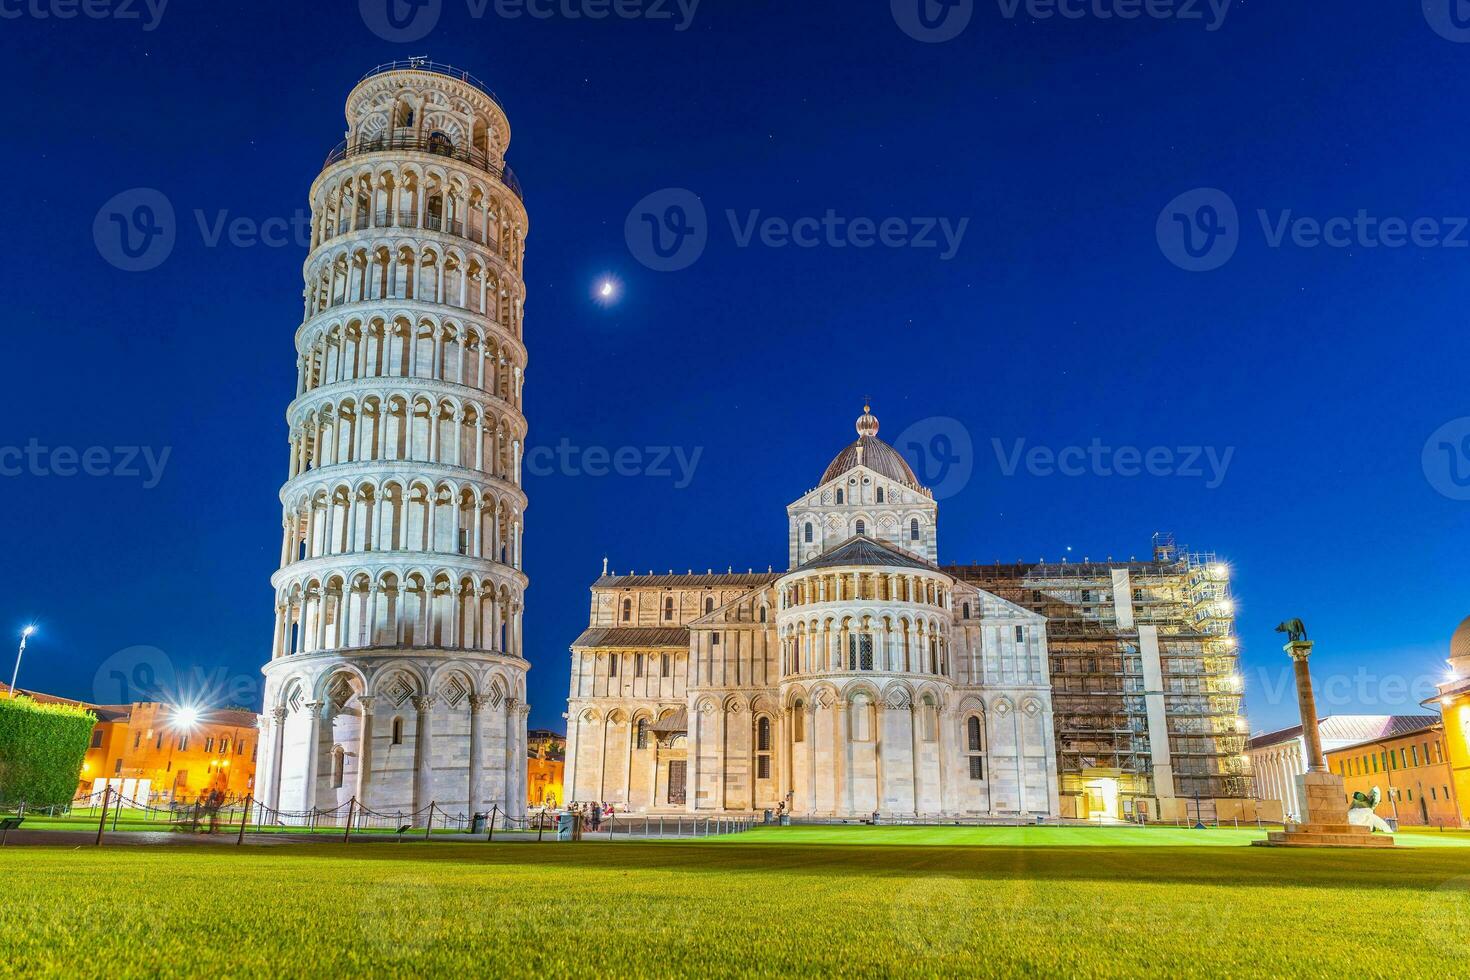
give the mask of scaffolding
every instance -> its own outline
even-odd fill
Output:
[[[1076,796],[1097,772],[1115,779],[1126,811],[1130,800],[1167,795],[1183,798],[1244,799],[1253,795],[1245,753],[1248,730],[1242,711],[1242,690],[1228,566],[1213,553],[1178,548],[1171,533],[1154,534],[1152,560],[1056,562],[953,566],[945,570],[958,578],[1046,617],[1061,793]],[[1138,627],[1156,627],[1162,690],[1147,690]],[[1155,785],[1155,739],[1166,739],[1173,780],[1172,791]],[[1148,696],[1162,697],[1166,732],[1149,731]],[[1114,571],[1126,570],[1130,595],[1116,597]],[[1118,610],[1129,606],[1133,625],[1120,625]]]

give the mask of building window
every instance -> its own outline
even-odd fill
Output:
[[[840,505],[844,503],[844,491],[840,488],[836,490],[835,500],[836,504]]]
[[[757,756],[757,769],[756,778],[761,779],[770,779],[770,763],[771,757],[767,754],[763,754]]]
[[[758,722],[757,731],[757,750],[764,752],[771,750],[771,728],[769,718],[761,717]]]
[[[857,519],[855,526],[856,535],[865,535],[865,522],[861,519]]]
[[[622,621],[627,622],[631,621],[632,606],[631,599],[625,598],[622,603]]]
[[[644,672],[644,655],[641,653],[635,653],[635,677],[642,677]]]
[[[713,597],[706,597],[704,607],[704,611],[706,615],[712,612],[714,608],[714,601]]]
[[[666,597],[664,603],[664,617],[665,621],[670,621],[673,617],[673,597]]]
[[[614,678],[618,677],[618,672],[619,656],[615,654],[609,657],[609,677]]]
[[[188,735],[181,735],[178,740],[177,747],[177,751],[187,751],[188,747]]]
[[[962,606],[962,618],[969,619],[971,614],[969,603],[964,603]]]
[[[884,488],[880,486],[876,490],[876,502],[880,504],[884,502]]]
[[[220,742],[220,755],[229,755],[230,741],[228,737],[223,737]]]
[[[984,780],[983,749],[983,735],[980,717],[971,715],[966,722],[966,741],[969,770],[969,777],[973,780]]]
[[[870,671],[874,669],[873,645],[873,636],[867,632],[858,636],[858,669],[865,671]]]
[[[207,754],[213,752],[214,746],[214,738],[211,736],[206,738],[205,745],[205,751]]]
[[[636,732],[636,748],[640,749],[644,749],[648,748],[648,727],[646,718],[640,718],[637,723]]]
[[[813,526],[811,522],[806,522],[804,526],[804,543],[810,543],[813,541]]]
[[[391,745],[403,745],[404,721],[402,717],[394,717],[391,728]]]
[[[1014,638],[1016,643],[1021,644],[1025,643],[1025,634],[1023,626],[1018,625],[1014,627]]]
[[[758,615],[758,620],[763,623],[767,621],[767,609],[763,606],[759,608]]]
[[[799,699],[793,705],[791,710],[793,742],[805,742],[805,706],[803,701]]]
[[[161,732],[156,739],[156,743],[155,747],[158,751],[162,749],[164,735]]]
[[[134,750],[140,747],[142,735],[142,732],[136,732],[135,735],[135,739],[133,744]]]
[[[661,676],[666,677],[670,676],[670,667],[671,659],[669,654],[666,653],[661,655]]]
[[[720,638],[721,634],[717,632],[711,634],[711,646],[716,647],[720,645]]]
[[[91,748],[100,748],[102,744],[103,734],[100,728],[94,728],[91,739]]]
[[[919,522],[917,518],[911,519],[910,528],[910,538],[912,541],[916,541],[920,540]]]
[[[120,775],[122,768],[122,761],[123,761],[120,757],[115,760],[114,775]]]

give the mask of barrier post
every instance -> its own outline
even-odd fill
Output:
[[[542,842],[543,838],[546,819],[546,811],[544,807],[538,820],[538,834],[537,839],[538,843]]]
[[[96,846],[102,845],[104,832],[106,825],[108,805],[111,792],[110,784],[104,788],[104,796],[96,840]]]
[[[492,811],[489,817],[487,842],[493,842],[494,826],[498,809],[498,803],[492,805]]]
[[[429,839],[432,829],[436,801],[431,801],[429,809],[428,819],[426,823],[425,838],[426,842]]]
[[[355,805],[355,796],[349,800],[349,808],[345,825],[343,840],[344,844],[349,842]]]
[[[252,794],[247,794],[242,812],[241,824],[239,830],[237,840],[237,846],[243,844],[246,826],[250,812],[252,800]]]

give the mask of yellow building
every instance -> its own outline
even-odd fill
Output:
[[[1437,697],[1431,702],[1438,706],[1442,715],[1443,735],[1452,790],[1457,801],[1460,826],[1470,826],[1470,616],[1458,625],[1451,639],[1448,678],[1439,686]]]
[[[1413,729],[1334,749],[1324,753],[1329,770],[1343,777],[1348,798],[1357,791],[1369,795],[1375,786],[1381,791],[1381,801],[1375,812],[1386,819],[1395,817],[1400,827],[1413,826],[1457,827],[1462,825],[1462,812],[1452,777],[1443,723],[1434,718]]]
[[[529,804],[534,807],[546,806],[555,807],[565,802],[563,790],[566,740],[564,736],[548,730],[530,730],[528,734],[527,790]]]
[[[157,703],[146,702],[119,706],[89,706],[98,716],[79,785],[79,794],[100,793],[108,784],[125,798],[142,803],[192,802],[213,792],[229,798],[242,798],[252,792],[257,751],[257,716],[251,711],[228,709],[198,712]]]

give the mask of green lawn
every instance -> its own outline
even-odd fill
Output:
[[[1470,844],[1464,835],[1405,834],[1396,852],[1292,851],[1245,847],[1253,831],[1104,828],[835,828],[766,829],[719,840],[564,844],[334,843],[245,847],[1,848],[0,970],[95,975],[435,975],[449,973],[560,976],[1021,974],[1137,976],[1262,975],[1322,976],[1448,975],[1470,960]]]

